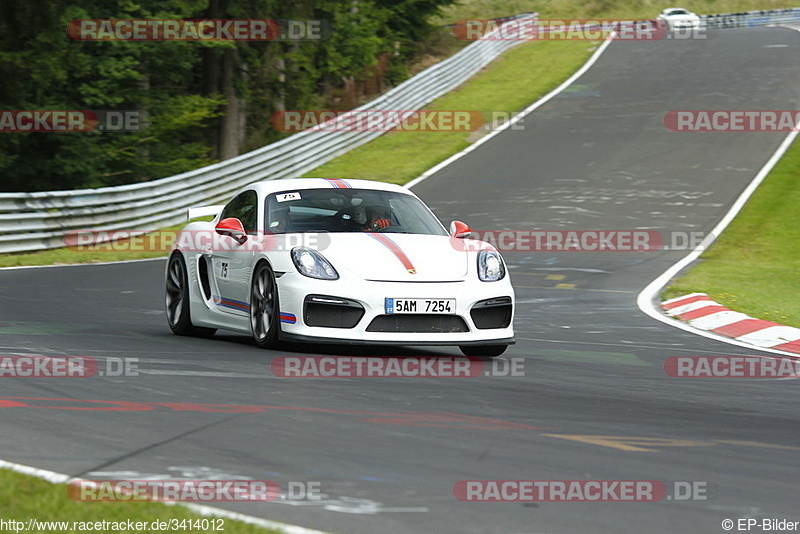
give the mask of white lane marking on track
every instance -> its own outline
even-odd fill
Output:
[[[210,506],[190,503],[180,503],[164,502],[168,506],[181,506],[187,508],[200,515],[226,518],[261,527],[274,529],[282,531],[286,534],[330,534],[325,532],[298,526],[264,519]],[[6,461],[0,459],[0,467],[8,470],[42,479],[55,484],[64,484],[76,479],[67,475],[55,472]]]

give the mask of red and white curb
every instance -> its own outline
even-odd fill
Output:
[[[753,318],[743,313],[734,311],[716,302],[705,293],[694,293],[662,302],[661,307],[669,315],[687,323],[692,327],[707,331],[758,347],[778,350],[800,354],[800,328],[791,327],[770,321]]]

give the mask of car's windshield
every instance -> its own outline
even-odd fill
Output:
[[[441,224],[416,196],[388,191],[357,189],[320,189],[311,189],[289,190],[269,195],[266,200],[265,211],[266,216],[265,227],[267,231],[276,234],[303,232],[373,232],[448,235]]]
[[[689,14],[688,10],[682,9],[672,9],[667,12],[668,15],[678,15]]]

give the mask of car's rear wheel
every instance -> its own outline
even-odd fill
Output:
[[[465,345],[459,347],[462,353],[467,356],[474,357],[496,357],[502,355],[509,345]]]
[[[165,303],[167,320],[171,330],[178,335],[188,335],[206,337],[212,336],[216,331],[216,329],[195,327],[191,322],[190,309],[188,276],[185,262],[181,253],[177,252],[170,257],[167,270],[166,280]]]
[[[278,338],[279,322],[278,312],[279,308],[277,287],[274,274],[268,262],[262,262],[257,265],[253,275],[250,294],[250,315],[251,331],[256,344],[262,348],[271,348],[275,346]]]

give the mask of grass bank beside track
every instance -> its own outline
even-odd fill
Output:
[[[699,261],[685,274],[672,282],[662,294],[664,300],[695,292],[707,293],[720,304],[751,316],[800,328],[800,245],[800,143],[796,140],[761,184],[737,216],[710,248],[701,255]]]
[[[79,522],[94,523],[103,521],[125,523],[129,521],[142,522],[152,525],[153,521],[186,521],[185,527],[197,521],[211,520],[224,527],[224,532],[238,534],[282,534],[283,531],[264,528],[225,518],[217,519],[200,515],[185,507],[154,502],[88,502],[74,501],[67,495],[67,484],[54,484],[38,478],[0,468],[0,502],[2,506],[0,518],[6,522],[6,528],[0,529],[4,532],[16,532],[8,526],[10,520],[24,522],[23,528],[18,532],[26,532],[28,520],[34,519],[40,522],[40,527],[32,532],[60,532],[71,533],[86,532],[87,529],[73,528]],[[65,530],[51,524],[49,530],[42,530],[41,522],[66,522],[69,526]],[[200,528],[172,529],[181,532],[210,532],[213,530]],[[159,530],[149,528],[138,532],[154,532]],[[102,532],[109,532],[112,530],[93,529]],[[137,532],[126,529],[120,532]]]

